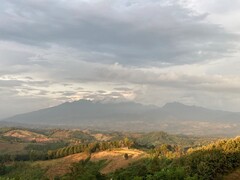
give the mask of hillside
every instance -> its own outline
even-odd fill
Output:
[[[152,106],[148,106],[132,102],[116,103],[110,103],[96,102],[84,100],[80,100],[74,102],[61,104],[61,105],[25,114],[19,115],[2,120],[2,122],[29,124],[41,127],[47,126],[51,127],[63,127],[74,128],[78,127],[102,130],[135,131],[141,132],[161,130],[172,133],[199,135],[228,135],[233,136],[237,135],[240,130],[240,113],[229,112],[225,111],[212,110],[195,106],[190,106],[179,103],[169,103],[162,107]]]
[[[114,179],[134,179],[136,178],[141,179],[145,179],[145,178],[153,180],[158,179],[162,179],[166,180],[171,179],[190,179],[194,180],[203,179],[239,179],[240,155],[240,137],[235,137],[237,138],[219,140],[210,144],[201,147],[193,148],[189,149],[186,153],[181,154],[178,149],[173,147],[174,146],[163,145],[156,149],[151,155],[152,159],[146,159],[139,162],[131,165],[124,169],[118,170],[113,173],[111,177]]]
[[[208,137],[202,136],[202,137],[182,135],[181,134],[175,135],[160,131],[156,132],[144,133],[127,132],[105,131],[96,131],[84,129],[85,130],[77,129],[50,129],[16,128],[0,128],[0,142],[3,148],[6,144],[6,147],[11,146],[11,144],[16,144],[21,143],[26,145],[33,144],[33,145],[42,144],[43,146],[47,144],[52,144],[60,142],[64,142],[70,144],[75,144],[91,142],[100,142],[109,141],[120,140],[126,137],[133,141],[142,146],[156,146],[162,144],[180,145],[185,147],[196,146],[208,143],[218,138]]]
[[[94,153],[91,156],[91,161],[95,161],[106,160],[106,166],[100,171],[104,174],[107,174],[113,172],[118,169],[122,168],[126,168],[129,164],[137,161],[147,156],[145,152],[139,150],[133,149],[112,149],[114,150],[110,150]],[[56,176],[62,176],[69,172],[72,163],[75,163],[85,159],[89,156],[85,153],[79,153],[77,154],[71,155],[61,158],[52,160],[44,161],[37,161],[32,164],[33,166],[39,165],[42,169],[47,169],[46,173],[47,177],[51,179]],[[129,155],[129,159],[124,159],[124,154],[126,153]]]
[[[240,137],[229,139],[202,138],[180,135],[173,135],[163,132],[141,133],[109,132],[103,132],[86,130],[36,129],[19,129],[3,128],[0,132],[5,135],[14,135],[14,136],[3,140],[0,149],[2,154],[0,156],[0,175],[7,178],[24,179],[79,179],[83,178],[92,179],[132,179],[136,178],[145,179],[147,178],[152,180],[157,179],[190,179],[194,180],[201,179],[213,179],[220,178],[230,179],[238,176],[240,165]],[[20,139],[22,134],[24,138],[31,133],[37,136],[50,138],[59,135],[58,141],[44,141],[46,142],[36,141],[32,142],[19,140],[12,141],[16,133]],[[105,142],[105,137],[112,137]]]
[[[12,130],[7,132],[2,135],[5,137],[9,137],[16,138],[20,140],[29,142],[32,141],[41,142],[54,141],[57,139],[49,138],[46,136],[42,134],[37,133],[26,130],[21,130],[17,129],[19,130]]]

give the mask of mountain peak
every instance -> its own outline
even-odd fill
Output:
[[[174,101],[175,102],[170,102],[165,104],[163,107],[164,108],[177,107],[185,107],[189,106],[182,103]]]

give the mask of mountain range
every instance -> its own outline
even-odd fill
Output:
[[[67,102],[57,106],[19,115],[1,120],[0,125],[12,124],[16,123],[24,126],[25,124],[35,126],[51,126],[73,128],[87,128],[103,130],[130,131],[164,131],[172,133],[198,135],[227,135],[231,136],[236,135],[240,132],[240,112],[233,112],[214,110],[196,106],[191,106],[176,102],[168,103],[161,107],[150,105],[143,105],[138,103],[132,102],[111,103],[90,101],[88,100],[78,100],[80,101]]]

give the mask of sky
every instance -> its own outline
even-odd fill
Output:
[[[0,9],[0,119],[17,114],[54,106],[67,101],[73,101],[81,99],[99,100],[105,102],[135,101],[144,104],[152,104],[161,106],[168,102],[176,101],[189,105],[195,105],[213,109],[218,109],[232,111],[240,111],[240,1],[234,0],[133,0],[1,0]]]

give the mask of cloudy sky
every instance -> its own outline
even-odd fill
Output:
[[[161,106],[168,102],[176,101],[191,105],[196,105],[214,109],[221,109],[240,112],[240,0],[234,0],[133,0],[1,0],[0,9],[0,119],[16,114],[53,106],[64,102],[82,99],[88,99],[110,101],[134,101],[146,104],[153,104]]]

